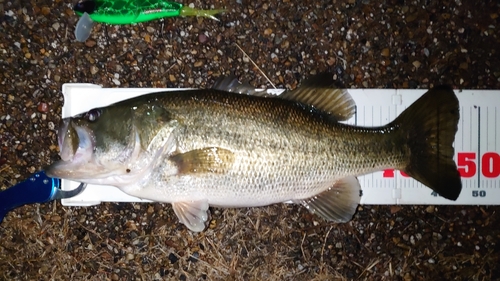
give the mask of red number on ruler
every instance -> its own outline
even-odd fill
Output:
[[[388,170],[384,170],[383,173],[383,177],[386,178],[393,178],[395,176],[394,173],[394,169],[386,169]]]
[[[394,171],[394,169],[388,169],[383,171],[383,177],[386,178],[393,178],[395,176]],[[400,174],[404,177],[409,177],[405,172],[401,171],[400,170]]]
[[[476,174],[477,170],[477,167],[475,162],[474,161],[477,155],[473,152],[462,152],[457,154],[457,160],[458,170],[461,176],[467,178],[472,177]]]
[[[492,152],[488,152],[483,155],[481,163],[482,167],[482,172],[485,177],[490,178],[494,178],[499,176],[500,174],[500,155],[496,153]]]
[[[457,162],[458,170],[462,178],[471,178],[477,174],[476,153],[472,152],[459,152],[457,155]],[[482,175],[488,178],[495,178],[500,176],[500,155],[495,152],[487,152],[482,156],[481,161],[481,171]],[[383,171],[383,178],[394,178],[395,174],[394,169],[388,169]],[[401,175],[405,177],[410,177],[402,171],[400,171]]]

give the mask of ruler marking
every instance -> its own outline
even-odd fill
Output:
[[[461,136],[461,150],[464,151],[464,126],[465,122],[463,118],[461,118],[462,133]],[[464,112],[464,109],[462,105],[461,110],[461,112]]]
[[[371,109],[371,126],[374,126],[374,106],[372,106]]]
[[[486,151],[489,151],[489,130],[487,129],[486,132]],[[489,128],[489,122],[488,124],[489,118],[489,107],[486,107],[486,128],[488,128]]]
[[[379,122],[380,126],[384,123],[382,123],[383,121],[383,117],[382,115],[383,107],[379,107],[379,120],[380,118]]]
[[[358,119],[357,105],[355,105],[355,112],[354,117],[355,121],[354,119],[355,123],[354,121],[355,126],[357,126],[357,117]]]
[[[472,130],[473,124],[472,125],[473,116],[472,118],[473,113],[472,115],[473,110],[471,108],[469,113],[470,117],[469,119],[470,121],[469,127],[470,125],[469,132],[469,136],[470,140],[469,142],[470,148],[467,150],[471,151],[472,149],[472,142],[473,144],[472,140],[473,136],[472,132],[474,131]]]
[[[366,106],[363,106],[363,121],[365,125],[366,123]]]
[[[477,106],[478,122],[478,136],[477,134],[478,147],[477,151],[478,159],[481,159],[481,153],[480,155],[481,148],[480,150],[481,142],[481,135],[480,137],[481,131],[481,123],[480,106]],[[478,186],[476,187],[480,188],[480,184],[481,178],[480,179],[481,171],[481,160],[477,161],[478,167],[477,171],[478,173]]]

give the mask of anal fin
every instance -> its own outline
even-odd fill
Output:
[[[316,214],[324,218],[325,220],[338,223],[344,223],[350,221],[355,213],[360,202],[361,192],[360,184],[356,177],[351,176],[342,179],[334,183],[333,186],[319,194],[308,199],[294,200],[294,203],[301,204],[307,208],[311,213]]]
[[[208,219],[208,211],[209,205],[207,201],[203,200],[204,201],[178,202],[172,203],[173,209],[179,220],[189,229],[194,232],[200,232],[204,230],[206,226],[205,223]]]

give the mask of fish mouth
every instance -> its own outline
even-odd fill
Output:
[[[71,148],[69,147],[64,147],[65,142],[68,138],[67,134],[71,134],[68,130],[70,121],[68,119],[65,119],[61,120],[57,135],[58,137],[58,143],[60,151],[60,156],[63,161],[66,161],[71,160],[72,156],[69,152]]]
[[[90,162],[92,158],[95,145],[94,137],[89,127],[77,125],[71,118],[66,118],[61,120],[58,132],[58,143],[60,151],[59,153],[61,160],[51,165],[46,171],[47,175],[54,177],[65,178],[71,178],[71,175],[75,173],[78,169],[80,167]]]

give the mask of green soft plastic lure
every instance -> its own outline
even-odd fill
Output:
[[[224,12],[224,9],[206,10],[201,10],[188,7],[180,3],[168,1],[156,0],[86,0],[76,4],[73,9],[77,15],[81,17],[75,29],[75,36],[77,40],[83,42],[89,37],[94,22],[123,25],[144,22],[168,17],[183,16],[199,16],[208,17],[215,20],[219,20],[213,16],[215,15]]]

